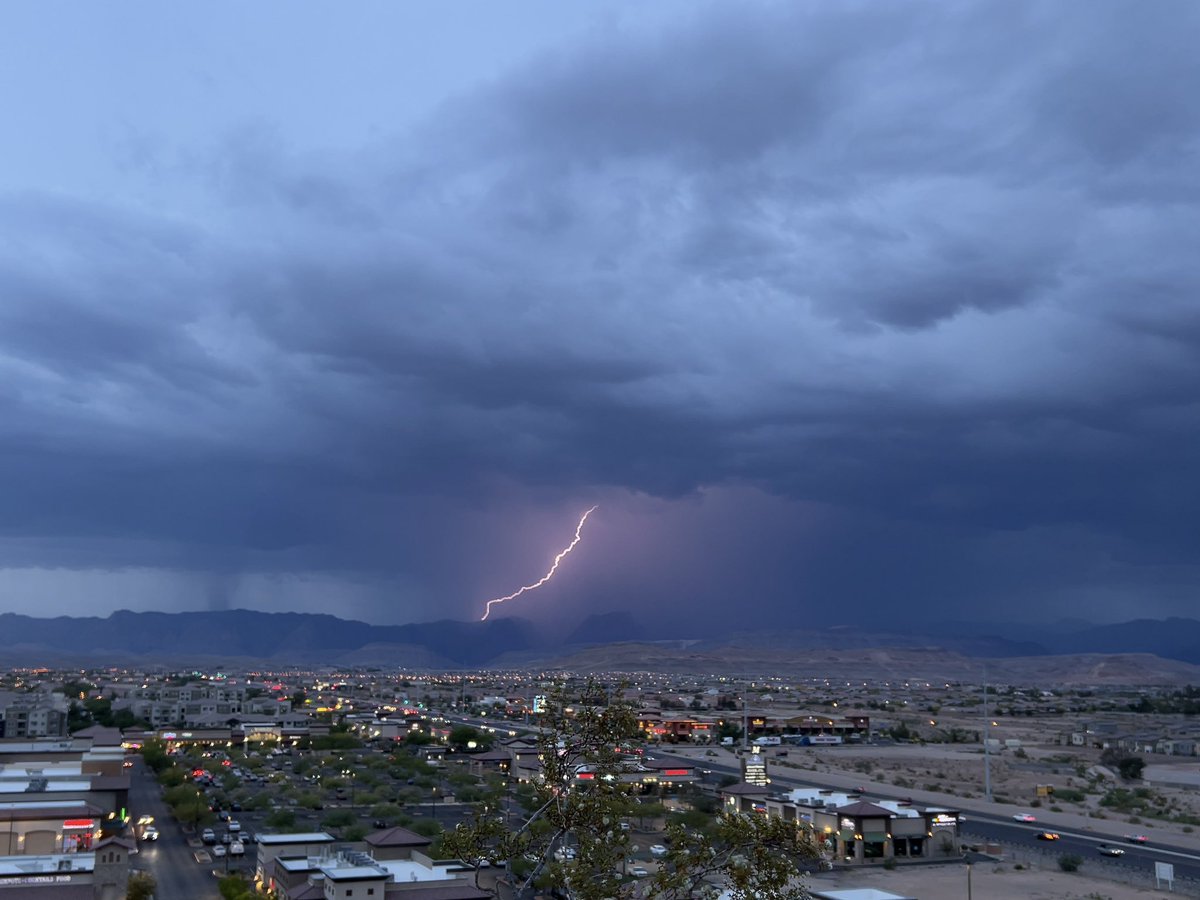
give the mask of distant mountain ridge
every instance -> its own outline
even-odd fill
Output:
[[[206,611],[171,613],[121,611],[106,617],[60,617],[43,619],[10,613],[0,614],[0,653],[7,647],[22,646],[25,655],[39,647],[58,654],[140,656],[219,656],[273,659],[332,657],[371,646],[378,656],[380,644],[422,648],[420,665],[426,665],[430,654],[449,665],[480,666],[502,654],[541,648],[542,640],[529,621],[511,617],[481,622],[441,621],[393,626],[379,626],[325,614],[259,612],[247,610]]]
[[[999,634],[979,633],[988,627],[949,622],[927,633],[845,627],[778,628],[698,640],[688,635],[652,642],[628,611],[588,615],[564,640],[552,639],[530,621],[512,617],[466,622],[453,620],[384,626],[322,614],[236,610],[168,613],[122,611],[103,617],[38,618],[12,613],[0,614],[0,665],[19,656],[22,663],[42,659],[135,659],[232,658],[278,662],[389,665],[423,668],[474,668],[497,664],[529,668],[592,647],[587,659],[603,657],[595,648],[638,645],[643,656],[685,650],[695,659],[784,658],[805,651],[844,655],[886,651],[943,651],[968,659],[1010,659],[1089,654],[1139,654],[1200,665],[1200,620],[1177,618],[1162,620],[1141,619],[1116,625],[1061,623],[1042,629],[1009,625]]]

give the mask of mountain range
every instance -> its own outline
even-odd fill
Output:
[[[228,610],[169,613],[118,611],[106,617],[36,618],[12,613],[0,614],[0,664],[52,664],[59,661],[164,662],[203,658],[293,664],[352,664],[434,669],[492,667],[556,667],[594,670],[606,660],[610,669],[721,670],[757,671],[768,665],[795,671],[796,666],[879,663],[885,673],[892,660],[923,661],[920,669],[940,672],[956,659],[954,668],[977,669],[973,660],[1007,660],[1014,671],[1030,668],[1018,661],[1077,655],[1082,670],[1127,675],[1134,682],[1140,666],[1171,682],[1200,677],[1191,667],[1200,663],[1200,620],[1176,618],[1161,620],[1143,619],[1112,625],[1066,622],[1043,626],[1007,626],[1000,634],[971,623],[946,623],[927,631],[872,630],[843,626],[730,633],[720,637],[652,640],[628,611],[589,616],[561,635],[554,635],[524,619],[509,617],[479,622],[443,621],[384,626],[329,615]],[[1124,663],[1101,666],[1098,658],[1124,654]]]

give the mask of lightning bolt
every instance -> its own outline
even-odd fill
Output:
[[[513,593],[487,601],[484,613],[479,621],[487,621],[493,606],[515,598],[525,593],[539,588],[553,577],[561,562],[580,542],[582,529],[589,516],[598,508],[594,505],[583,514],[576,527],[574,537],[567,547],[556,555],[548,572],[536,582],[522,587]]]

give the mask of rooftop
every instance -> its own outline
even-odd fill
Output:
[[[258,835],[258,843],[264,845],[312,844],[317,843],[333,843],[336,838],[324,832],[312,832],[308,833],[270,834]]]

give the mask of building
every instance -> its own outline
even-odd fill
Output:
[[[66,698],[60,694],[44,692],[0,692],[0,738],[14,739],[48,737],[66,738],[69,704]]]
[[[259,835],[256,858],[255,883],[267,890],[276,890],[272,878],[273,864],[276,859],[282,857],[297,857],[318,856],[327,851],[335,842],[334,836],[322,832],[270,835]]]
[[[122,838],[107,838],[97,843],[91,852],[83,853],[0,856],[0,897],[24,900],[120,900],[126,896],[129,874],[129,858],[133,848],[132,842]]]
[[[101,836],[101,824],[105,817],[101,810],[83,800],[25,800],[13,802],[0,802],[0,855],[7,856],[71,854],[89,852]]]
[[[315,851],[301,854],[281,853],[272,859],[264,882],[283,900],[485,900],[492,896],[473,885],[473,871],[457,860],[435,861],[415,849],[416,842],[408,842],[396,856],[379,856],[350,848],[335,848],[327,844]],[[307,840],[314,835],[281,835],[276,837]],[[395,840],[391,836],[375,842],[379,848]]]
[[[919,807],[891,800],[868,801],[860,796],[816,788],[800,788],[783,795],[765,797],[763,804],[765,815],[796,822],[798,827],[810,828],[828,858],[844,863],[859,864],[888,860],[925,859],[937,854],[952,855],[959,853],[958,832],[959,812],[941,807]]]

